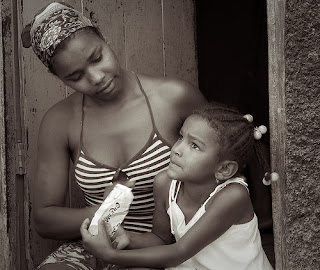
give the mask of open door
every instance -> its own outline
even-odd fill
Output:
[[[199,87],[208,100],[213,100],[227,104],[238,109],[244,114],[253,114],[254,123],[267,126],[269,131],[268,61],[267,8],[265,0],[251,0],[246,2],[240,1],[196,1],[198,66],[199,74]],[[251,199],[259,221],[259,227],[264,249],[271,263],[275,265],[274,253],[271,188],[263,185],[262,181],[264,174],[263,169],[256,160],[252,160],[249,164],[246,175],[248,181]],[[269,158],[270,133],[269,132],[261,138],[265,146],[265,155]]]

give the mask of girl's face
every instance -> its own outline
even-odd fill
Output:
[[[111,99],[121,87],[121,82],[120,78],[121,70],[119,63],[113,52],[110,48],[107,43],[95,34],[85,31],[81,31],[75,34],[75,36],[67,41],[66,46],[55,55],[52,60],[52,64],[57,75],[64,83],[79,92],[89,96],[95,99]]]
[[[180,137],[173,147],[171,153],[171,162],[167,171],[167,173],[170,178],[186,182],[212,182],[215,178],[214,174],[218,166],[218,157],[219,145],[217,142],[217,135],[213,128],[210,127],[206,120],[202,119],[200,116],[190,115],[185,121],[180,131]]]

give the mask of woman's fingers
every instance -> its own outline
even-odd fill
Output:
[[[109,223],[105,222],[102,218],[98,221],[98,233],[99,237],[103,237],[103,238],[108,240],[109,241],[108,229],[109,231],[111,227]]]
[[[88,229],[90,222],[89,218],[86,218],[82,223],[80,227],[80,232],[82,236],[82,238],[85,238],[91,236],[91,235],[88,230]]]
[[[130,240],[126,232],[122,227],[123,226],[119,226],[115,233],[114,234],[111,239],[112,245],[112,247],[118,249],[122,249],[126,247],[130,244]]]

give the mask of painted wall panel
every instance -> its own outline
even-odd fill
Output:
[[[195,37],[195,14],[193,1],[187,0],[165,0],[163,3],[163,18],[164,40],[165,70],[166,75],[187,80],[195,85],[198,85],[198,70]]]
[[[146,73],[152,75],[163,75],[163,57],[162,48],[163,50],[162,38],[161,0],[136,0],[134,1],[125,1],[125,24],[126,68],[129,70],[133,70],[138,73]]]

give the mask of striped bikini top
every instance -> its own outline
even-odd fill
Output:
[[[131,231],[142,232],[151,231],[152,227],[152,219],[154,207],[153,188],[153,181],[155,176],[161,171],[168,167],[170,160],[170,149],[169,145],[161,136],[156,128],[152,111],[148,98],[136,74],[135,76],[138,84],[145,98],[149,111],[153,127],[148,141],[144,147],[129,161],[117,168],[103,164],[94,160],[86,150],[83,144],[82,136],[83,132],[84,110],[82,106],[81,136],[80,143],[80,152],[76,161],[74,171],[77,182],[84,194],[87,206],[90,206],[102,203],[105,188],[112,185],[112,180],[120,172],[125,173],[128,178],[135,181],[135,185],[132,190],[134,198],[128,213],[123,224],[124,228]]]

